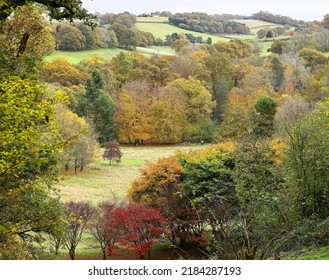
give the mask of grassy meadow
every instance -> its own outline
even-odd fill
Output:
[[[137,22],[148,22],[153,23],[151,22],[156,23],[167,23],[168,21],[168,17],[137,17]]]
[[[107,49],[97,49],[78,51],[57,51],[45,57],[45,61],[49,61],[57,57],[63,57],[67,59],[70,63],[77,64],[81,61],[89,58],[94,54],[96,54],[102,57],[107,60],[111,59],[124,50],[117,48],[109,48]]]
[[[260,20],[248,19],[244,20],[240,19],[242,20],[234,20],[234,21],[245,24],[247,26],[251,29],[263,27],[269,27],[273,28],[274,27],[280,26],[282,25],[275,24],[268,22]]]
[[[97,49],[77,51],[57,51],[45,57],[44,61],[49,61],[57,57],[62,57],[66,58],[69,62],[73,64],[77,64],[83,60],[90,58],[94,53],[106,60],[110,60],[117,55],[122,52],[127,52],[128,50],[113,47],[113,48],[102,49]],[[147,56],[156,55],[154,54],[163,55],[175,55],[174,51],[169,47],[163,46],[153,46],[146,48],[138,47],[133,51]]]
[[[154,162],[161,158],[167,157],[174,154],[179,151],[186,152],[205,148],[207,146],[190,145],[186,146],[176,145],[171,146],[156,146],[122,147],[123,156],[120,164],[110,166],[108,160],[104,160],[100,157],[97,161],[88,167],[82,172],[75,174],[73,168],[66,173],[64,170],[61,171],[60,180],[57,187],[60,191],[63,202],[71,200],[78,201],[91,201],[94,205],[102,201],[117,199],[121,200],[125,199],[127,190],[130,186],[133,180],[137,178],[140,174],[140,170],[144,167],[147,162]]]
[[[223,41],[225,42],[230,41],[230,38],[222,37],[223,36],[218,36],[187,30],[171,25],[165,23],[153,22],[137,22],[136,24],[136,28],[142,31],[152,33],[156,38],[160,38],[164,40],[168,34],[176,33],[180,34],[181,33],[189,33],[196,37],[201,36],[205,42],[209,37],[211,38],[213,43],[220,42],[218,41]]]

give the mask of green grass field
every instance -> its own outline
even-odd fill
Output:
[[[246,19],[248,20],[233,20],[237,22],[244,23],[250,29],[260,28],[269,27],[273,28],[279,26],[283,27],[282,26],[282,25],[272,23],[260,20]]]
[[[109,60],[116,56],[121,52],[126,52],[128,51],[120,48],[109,48],[107,49],[98,49],[78,51],[57,51],[45,57],[45,61],[49,61],[57,57],[63,57],[67,59],[70,63],[77,64],[83,60],[90,58],[94,54],[98,55],[106,60]],[[156,55],[156,54],[161,55],[175,55],[174,51],[170,47],[162,46],[159,47],[154,46],[146,48],[137,47],[133,52],[140,53],[147,56]]]
[[[94,54],[96,54],[107,60],[112,58],[114,57],[124,50],[117,48],[111,48],[107,49],[95,49],[91,50],[75,51],[57,51],[45,57],[45,60],[48,61],[52,60],[54,58],[59,57],[63,57],[67,59],[70,63],[76,64],[85,59],[89,58]]]
[[[271,41],[269,42],[260,42],[260,44],[262,47],[262,49],[260,55],[262,56],[266,56],[270,54],[270,53],[266,51],[271,47],[271,46],[273,42]]]
[[[168,17],[137,17],[137,22],[143,22],[160,23],[167,23],[168,21]]]
[[[214,44],[215,43],[219,41],[228,41],[231,39],[224,37],[206,34],[183,29],[168,24],[156,22],[153,23],[149,22],[137,22],[135,27],[142,31],[152,33],[156,38],[160,38],[164,40],[168,34],[176,33],[180,34],[181,33],[190,33],[194,36],[196,37],[200,36],[206,41],[209,36],[212,40]]]
[[[146,162],[155,162],[157,159],[173,155],[178,151],[190,151],[202,149],[206,146],[186,146],[174,145],[176,146],[126,147],[122,147],[123,156],[121,164],[110,166],[108,161],[100,159],[80,173],[76,174],[71,170],[67,173],[61,171],[60,180],[57,186],[60,191],[63,202],[64,201],[74,200],[75,201],[89,201],[95,204],[102,201],[111,200],[115,197],[119,200],[125,199],[127,189],[129,188],[133,180],[139,176],[141,168],[145,166]]]

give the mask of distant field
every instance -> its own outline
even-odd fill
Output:
[[[90,201],[95,204],[101,201],[109,200],[113,199],[113,195],[119,199],[124,199],[126,196],[126,192],[133,180],[137,178],[140,174],[140,169],[145,166],[146,162],[155,162],[157,159],[174,155],[178,150],[186,152],[192,150],[204,149],[207,146],[185,146],[176,145],[172,146],[138,147],[123,147],[122,150],[123,154],[122,161],[119,165],[111,166],[109,165],[108,161],[101,159],[99,161],[80,173],[76,174],[71,170],[67,173],[61,171],[60,180],[57,186],[60,191],[62,200],[65,201],[71,200],[80,201]]]
[[[271,54],[268,52],[267,51],[271,46],[273,42],[260,42],[261,46],[262,46],[262,50],[260,54],[261,56],[265,56]]]
[[[281,25],[280,25],[264,21],[260,20],[252,20],[247,19],[249,20],[233,20],[237,22],[243,23],[248,27],[251,29],[262,27],[272,27],[283,26]]]
[[[57,51],[49,56],[45,57],[45,61],[49,61],[56,57],[63,57],[67,59],[70,63],[77,64],[81,61],[85,59],[90,58],[93,54],[97,54],[106,60],[110,60],[121,52],[125,52],[128,51],[123,49],[117,48],[110,48],[108,49],[98,49],[79,51]],[[155,47],[154,46],[147,48],[143,48],[137,47],[135,51],[142,54],[147,55],[157,54],[160,55],[172,55],[175,53],[168,47]]]
[[[167,23],[168,21],[168,17],[137,17],[137,22],[152,22],[163,23]]]
[[[191,33],[192,35],[196,37],[200,36],[204,39],[202,40],[207,40],[209,36],[212,40],[214,44],[215,43],[219,41],[229,41],[230,39],[228,38],[202,33],[192,31],[179,28],[165,23],[154,22],[137,22],[135,27],[142,31],[152,33],[156,38],[160,38],[164,40],[168,34],[177,33]]]
[[[254,20],[250,19],[252,20],[233,20],[237,22],[243,23],[249,28],[252,34],[252,35],[248,36],[250,37],[245,39],[255,39],[255,36],[260,29],[267,28],[283,27],[283,25],[276,24],[260,20]]]
[[[93,54],[97,54],[107,60],[112,58],[117,55],[124,50],[117,48],[110,48],[108,49],[95,49],[91,50],[75,51],[57,51],[54,53],[46,57],[45,58],[46,61],[49,61],[56,57],[63,57],[67,59],[70,63],[76,64],[83,60],[88,58],[92,56]]]

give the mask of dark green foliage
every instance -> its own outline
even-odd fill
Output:
[[[271,98],[269,97],[264,96],[259,99],[256,103],[254,107],[255,107],[257,113],[254,116],[254,124],[253,133],[259,137],[269,137],[272,133],[274,128],[273,125],[275,115],[277,106],[276,102]]]
[[[202,202],[206,203],[217,200],[221,200],[233,203],[236,199],[235,191],[233,183],[233,174],[234,162],[231,154],[223,152],[219,149],[213,149],[213,151],[195,156],[189,155],[180,158],[180,162],[183,168],[183,179],[184,189],[187,195],[197,203]]]
[[[77,105],[75,109],[78,115],[86,117],[92,120],[95,127],[95,130],[98,136],[98,140],[100,143],[104,143],[107,141],[115,139],[115,132],[113,119],[115,110],[114,104],[113,103],[109,96],[105,94],[102,90],[103,84],[103,79],[100,72],[96,68],[92,72],[92,78],[86,81],[86,95],[79,95],[77,99]]]
[[[63,25],[65,26],[60,26],[56,35],[57,46],[59,50],[74,50],[72,51],[80,50],[84,50],[86,47],[86,38],[82,33],[76,26],[68,24]]]
[[[207,45],[211,45],[212,44],[212,40],[211,37],[208,37],[207,41]]]
[[[30,3],[36,3],[40,4],[44,6],[49,10],[51,18],[58,20],[62,20],[66,19],[72,21],[75,19],[79,19],[92,26],[95,25],[94,21],[95,17],[86,10],[87,9],[82,8],[82,1],[78,0],[71,0],[67,1],[63,0],[38,0],[34,1],[28,0],[21,0],[17,1],[13,0],[10,0],[5,2],[1,2],[0,7],[0,20],[5,20],[9,17],[13,10],[20,6]]]
[[[271,46],[268,50],[268,52],[277,53],[277,54],[281,54],[283,53],[283,49],[287,44],[287,42],[282,40],[274,40]]]
[[[191,30],[202,33],[207,32],[207,33],[216,34],[230,33],[241,34],[249,34],[250,30],[246,25],[238,22],[225,20],[217,16],[211,16],[204,13],[199,13],[196,12],[192,13],[177,13],[169,17],[169,23],[176,26],[189,30]]]
[[[276,164],[274,160],[276,156],[275,152],[269,145],[269,140],[259,140],[257,136],[250,134],[244,134],[240,140],[235,155],[234,183],[240,205],[240,214],[241,224],[240,233],[244,239],[249,239],[251,244],[257,247],[257,249],[255,257],[262,259],[267,255],[275,242],[284,237],[283,233],[289,228],[289,221],[287,217],[287,210],[284,206],[283,200],[284,196],[284,181],[280,168]],[[247,252],[251,252],[253,248],[252,246],[248,248]]]
[[[85,38],[85,48],[88,49],[93,49],[95,46],[95,37],[93,31],[90,27],[83,24],[81,24],[76,27],[81,31]]]
[[[267,31],[266,36],[266,38],[272,38],[274,36],[272,30],[268,30],[270,31]]]
[[[326,219],[329,214],[329,154],[328,149],[329,145],[328,112],[328,100],[309,116],[298,122],[287,131],[286,140],[287,145],[285,167],[291,199],[300,220],[305,218],[309,219],[314,218]]]
[[[252,135],[250,134],[244,134],[235,153],[235,161],[236,163],[234,177],[236,188],[241,205],[248,207],[260,200],[272,195],[275,189],[279,189],[282,182],[282,178],[274,162],[275,151],[269,147],[269,143],[266,141],[261,141]]]
[[[226,106],[230,89],[228,83],[225,78],[226,77],[222,76],[216,82],[215,80],[214,88],[213,100],[216,101],[216,106],[213,111],[213,120],[218,124],[220,124],[223,120],[223,116],[226,110]]]
[[[271,62],[271,83],[275,91],[278,91],[284,79],[284,71],[285,71],[284,67],[278,58],[273,58]]]

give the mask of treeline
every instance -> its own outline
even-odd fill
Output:
[[[234,21],[228,21],[224,20],[219,16],[211,16],[204,13],[200,13],[195,12],[191,13],[177,13],[169,17],[169,23],[175,26],[185,29],[203,33],[218,34],[249,34],[250,32],[249,28],[244,24],[239,23]]]
[[[323,22],[320,22],[315,20],[306,22],[302,20],[297,20],[286,16],[278,15],[271,14],[270,12],[266,11],[258,11],[260,12],[256,13],[249,17],[246,18],[249,19],[254,19],[261,20],[269,22],[276,24],[283,25],[286,30],[288,30],[292,28],[295,32],[306,34],[310,34],[313,32],[320,32],[323,27]]]
[[[144,32],[130,26],[130,21],[121,22],[122,17],[118,17],[116,22],[115,22],[108,27],[104,26],[100,26],[93,29],[90,27],[83,24],[66,23],[62,24],[57,24],[52,26],[54,37],[56,41],[56,48],[59,50],[82,50],[99,48],[120,47],[128,49],[134,48],[137,46],[143,47],[155,45],[157,41],[153,34],[148,32]],[[159,40],[162,45],[164,40]]]
[[[280,15],[275,15],[267,11],[258,11],[260,12],[256,13],[249,17],[250,19],[254,19],[261,20],[277,24],[283,25],[287,25],[295,27],[306,24],[305,23],[305,21],[293,19],[289,17]]]

